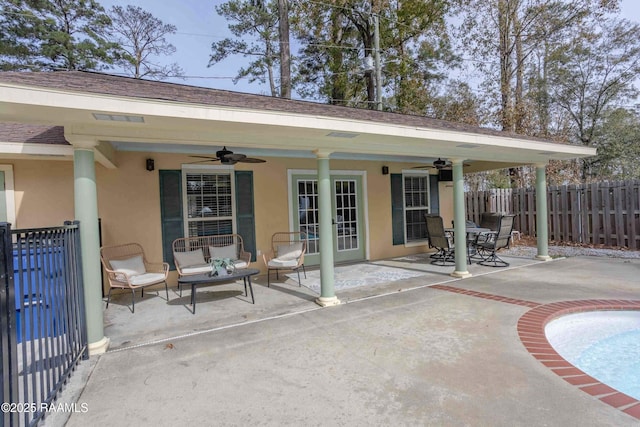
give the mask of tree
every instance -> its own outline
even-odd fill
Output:
[[[553,97],[556,103],[570,115],[575,127],[574,142],[590,146],[594,145],[597,127],[609,107],[614,107],[636,96],[638,91],[633,84],[640,70],[640,25],[625,20],[601,19],[587,23],[579,30],[563,49],[556,52],[554,62],[550,71]]]
[[[446,34],[445,17],[450,8],[450,0],[394,0],[388,1],[372,0],[365,2],[354,0],[343,0],[334,3],[320,2],[299,2],[294,11],[296,36],[303,44],[299,57],[298,89],[309,95],[327,99],[327,102],[376,108],[375,78],[373,71],[362,66],[366,58],[373,55],[374,37],[373,14],[378,15],[380,24],[381,63],[383,78],[383,94],[388,94],[386,109],[403,112],[416,111],[409,98],[416,99],[416,89],[426,97],[425,88],[438,79],[443,79],[442,65],[449,66],[450,54]]]
[[[607,179],[614,180],[640,179],[640,114],[631,110],[623,108],[616,108],[608,111],[595,131],[598,155],[590,162],[591,174],[599,180]]]
[[[0,51],[3,69],[21,69],[38,70],[42,69],[91,70],[107,68],[113,63],[115,46],[99,34],[104,34],[111,21],[100,4],[93,0],[0,0],[2,15],[0,22],[1,41],[3,45]]]
[[[168,65],[162,65],[157,62],[157,57],[164,55],[168,56],[176,52],[176,48],[165,39],[166,35],[175,34],[177,29],[174,25],[166,24],[151,14],[136,6],[129,5],[125,8],[115,5],[111,10],[110,15],[112,22],[109,32],[114,42],[118,44],[119,59],[115,63],[121,67],[130,75],[136,78],[142,78],[163,79],[169,77],[174,77],[182,75],[181,68],[175,63]]]
[[[277,7],[273,2],[267,2],[252,0],[232,0],[215,6],[216,12],[227,19],[231,23],[227,26],[235,38],[226,38],[212,44],[212,52],[208,66],[214,66],[230,56],[239,55],[251,58],[249,65],[240,69],[233,81],[237,83],[240,79],[249,78],[250,83],[257,81],[264,83],[268,81],[271,96],[278,96],[278,90],[274,68],[278,62],[279,50]],[[251,37],[256,37],[252,41]]]
[[[462,0],[466,15],[461,30],[462,46],[467,49],[472,57],[478,60],[477,67],[484,76],[483,88],[488,97],[493,99],[495,124],[503,130],[521,134],[541,136],[563,142],[569,142],[573,123],[567,109],[555,101],[552,71],[563,69],[558,61],[562,53],[571,48],[577,34],[590,23],[600,21],[610,14],[618,10],[618,0],[603,1],[599,0]],[[514,185],[526,179],[520,175],[521,169],[510,169],[508,173]]]

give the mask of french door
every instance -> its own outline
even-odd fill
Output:
[[[362,195],[362,175],[331,175],[332,199],[333,247],[335,262],[341,262],[363,260],[365,256],[364,207]],[[319,253],[322,242],[319,237],[318,229],[319,225],[318,216],[319,209],[317,179],[317,175],[292,175],[294,227],[307,234],[308,241],[304,264],[310,265],[319,264]]]

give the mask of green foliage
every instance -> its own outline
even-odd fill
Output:
[[[448,41],[445,18],[450,6],[450,1],[436,0],[374,1],[370,4],[352,0],[344,0],[335,3],[299,2],[294,9],[294,16],[292,20],[295,34],[302,44],[299,54],[297,90],[307,96],[324,99],[329,103],[373,108],[375,101],[374,74],[372,70],[365,70],[363,66],[366,57],[374,54],[374,29],[371,18],[373,13],[379,14],[383,99],[385,109],[403,112],[423,114],[430,99],[429,89],[433,83],[445,79],[445,70],[454,65],[455,59]]]
[[[240,68],[234,79],[234,84],[244,78],[248,78],[250,83],[257,81],[261,83],[269,82],[271,96],[277,96],[277,86],[274,68],[278,63],[279,57],[277,6],[273,1],[232,0],[215,6],[216,12],[227,19],[229,29],[236,38],[226,38],[212,44],[212,52],[208,66],[212,67],[231,56],[238,55],[251,59],[248,66]]]
[[[0,41],[0,65],[1,69],[34,70],[91,70],[108,68],[115,58],[114,48],[117,47],[102,36],[111,21],[100,4],[93,0],[0,0],[1,15],[0,20],[0,31],[2,35]]]
[[[598,156],[589,163],[591,179],[598,180],[617,180],[640,179],[640,116],[637,112],[622,108],[618,108],[607,112],[595,132],[596,136]]]

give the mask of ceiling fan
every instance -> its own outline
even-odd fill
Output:
[[[438,158],[438,159],[434,161],[432,165],[428,165],[416,166],[412,168],[415,169],[423,169],[434,168],[438,170],[451,169],[453,164],[449,161],[444,160],[440,158]],[[469,166],[466,162],[463,166]]]
[[[201,163],[208,162],[219,161],[223,164],[227,165],[231,165],[235,164],[239,162],[244,163],[263,163],[267,161],[257,158],[250,158],[243,154],[236,154],[229,150],[224,145],[223,149],[216,152],[216,157],[192,155],[190,157],[207,159],[193,163]]]

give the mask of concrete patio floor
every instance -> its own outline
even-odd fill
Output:
[[[444,290],[433,284],[542,304],[567,300],[590,299],[640,300],[640,260],[577,257],[544,263],[522,258],[509,258],[512,267],[499,269],[470,265],[473,277],[460,280],[448,276],[453,267],[435,267],[419,259],[391,260],[382,263],[428,272],[424,275],[401,281],[350,289],[337,293],[343,305],[321,309],[314,302],[316,294],[290,280],[267,288],[263,276],[255,280],[255,306],[244,295],[240,284],[198,289],[198,311],[194,316],[189,309],[189,289],[180,298],[170,289],[170,302],[152,292],[136,303],[136,314],[129,313],[130,297],[120,298],[105,311],[106,335],[112,339],[110,351],[85,363],[61,398],[76,393],[75,401],[87,404],[87,413],[72,413],[67,425],[273,425],[469,425],[473,426],[556,425],[637,425],[639,420],[605,403],[563,380],[531,355],[521,343],[515,326],[528,307]],[[47,417],[44,425],[61,425],[61,418]]]

